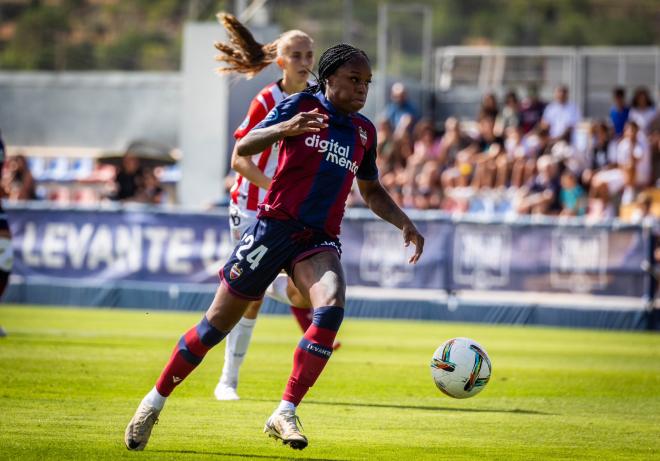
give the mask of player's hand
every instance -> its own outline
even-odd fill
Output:
[[[295,136],[304,133],[313,132],[317,132],[328,127],[327,121],[329,117],[325,114],[319,113],[318,109],[313,109],[312,111],[299,113],[289,120],[282,123],[282,131],[285,137]]]
[[[405,247],[407,247],[412,243],[415,247],[415,252],[409,259],[409,264],[416,264],[420,257],[423,251],[424,243],[424,238],[412,223],[409,223],[404,225],[402,229]]]

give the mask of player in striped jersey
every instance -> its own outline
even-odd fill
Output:
[[[313,40],[305,33],[299,30],[291,30],[284,33],[275,41],[266,45],[256,42],[250,32],[232,15],[221,13],[218,18],[227,31],[230,39],[228,43],[215,43],[220,53],[216,59],[226,64],[218,71],[225,74],[243,74],[249,78],[255,75],[270,63],[276,63],[282,71],[282,78],[266,86],[252,99],[245,119],[233,134],[237,143],[278,104],[287,97],[305,89],[314,63]],[[233,244],[237,244],[246,230],[256,222],[257,207],[263,200],[277,166],[279,145],[275,143],[251,158],[241,157],[233,151],[231,165],[237,174],[230,195],[230,227]],[[218,400],[239,400],[237,392],[239,370],[247,352],[262,300],[255,300],[248,308],[239,322],[227,337],[223,370],[214,392]],[[285,274],[280,274],[268,289],[266,295],[289,306],[303,331],[307,330],[312,321],[311,307],[298,291]]]

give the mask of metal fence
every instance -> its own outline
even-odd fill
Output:
[[[544,100],[551,100],[553,89],[558,85],[564,84],[569,86],[572,98],[578,105],[585,117],[594,118],[605,117],[611,104],[611,90],[616,86],[627,88],[629,95],[637,86],[644,86],[657,96],[660,88],[660,47],[483,47],[454,46],[437,48],[435,54],[434,89],[438,103],[436,114],[441,119],[453,114],[465,118],[474,118],[482,95],[489,90],[501,96],[510,89],[516,90],[519,95],[525,95],[531,85],[535,86]]]

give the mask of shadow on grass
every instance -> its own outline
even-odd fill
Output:
[[[275,456],[252,454],[243,454],[224,452],[201,451],[191,450],[148,450],[151,452],[177,454],[208,455],[223,457],[236,458],[262,459],[285,460],[289,460],[293,458],[304,461],[341,461],[341,459],[311,458],[292,456]]]
[[[494,413],[504,413],[530,415],[553,415],[550,413],[530,410],[516,409],[490,409],[468,408],[458,408],[434,406],[403,405],[371,403],[347,402],[329,402],[310,400],[305,400],[305,404],[339,406],[359,407],[382,408],[394,409],[454,412]],[[242,400],[255,401],[264,401],[275,402],[274,400],[266,399],[256,399],[242,398]]]

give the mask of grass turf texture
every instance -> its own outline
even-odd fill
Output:
[[[292,317],[264,316],[259,320],[242,373],[239,392],[243,399],[237,402],[217,402],[212,395],[222,365],[224,346],[216,347],[168,401],[145,452],[128,452],[123,445],[123,431],[143,395],[151,388],[180,335],[199,320],[200,313],[183,313],[0,306],[0,324],[10,335],[0,339],[0,416],[0,459],[195,459],[380,459],[567,459],[657,459],[660,451],[660,336],[654,334],[511,327],[444,323],[345,319],[340,335],[343,346],[333,357],[317,384],[298,410],[311,445],[300,453],[267,438],[262,432],[264,421],[277,404],[290,370],[292,351],[300,335]],[[466,335],[480,342],[488,351],[494,367],[493,377],[483,393],[469,400],[452,400],[435,389],[428,367],[434,349],[447,338]]]

